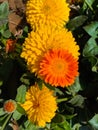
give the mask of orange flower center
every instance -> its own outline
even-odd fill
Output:
[[[50,8],[48,5],[45,5],[44,7],[44,11],[45,11],[49,12]]]
[[[64,70],[68,70],[68,65],[66,61],[65,63],[65,60],[58,58],[54,58],[51,64],[50,68],[51,72],[54,72],[53,75],[54,73],[57,74],[58,77],[61,73],[62,73],[62,74],[67,71]]]
[[[33,108],[35,109],[39,108],[39,103],[35,102],[34,103]]]
[[[51,0],[52,1],[48,0],[45,0],[45,2],[43,2],[43,5],[42,10],[46,15],[51,14],[53,14],[55,8],[53,8],[57,5],[56,4],[55,2]]]

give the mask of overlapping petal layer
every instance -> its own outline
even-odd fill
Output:
[[[69,54],[70,52],[74,58],[78,60],[79,56],[79,47],[76,43],[74,38],[71,32],[66,29],[58,29],[56,30],[53,28],[48,27],[50,28],[45,27],[47,28],[41,28],[40,30],[36,31],[37,32],[32,31],[25,40],[24,44],[23,45],[23,51],[22,49],[21,57],[24,58],[27,63],[28,69],[32,72],[36,72],[34,73],[38,74],[39,70],[40,63],[42,59],[45,54],[46,53],[51,50],[54,49],[59,49],[68,50]]]

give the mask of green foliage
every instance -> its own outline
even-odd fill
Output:
[[[29,32],[31,28],[26,24],[21,30],[24,32],[20,36],[16,38],[9,30],[8,22],[8,16],[10,12],[9,4],[7,1],[0,3],[0,97],[3,99],[0,99],[0,126],[1,130],[10,130],[9,124],[11,121],[13,119],[18,122],[20,130],[92,130],[98,130],[98,101],[96,100],[98,96],[97,91],[98,93],[98,15],[97,17],[98,11],[98,0],[81,0],[81,2],[73,1],[74,3],[69,6],[71,9],[70,13],[70,17],[66,27],[72,32],[75,39],[80,48],[79,53],[80,51],[79,64],[79,76],[75,80],[74,84],[65,88],[52,86],[33,74],[28,71],[26,64],[24,60],[20,58],[20,56],[22,49],[22,45]],[[56,112],[56,116],[52,119],[50,123],[47,123],[45,128],[40,128],[28,120],[25,110],[20,105],[25,102],[26,91],[29,86],[33,85],[36,81],[41,91],[43,82],[47,87],[47,88],[54,91],[54,94],[57,98],[58,109]],[[12,114],[8,114],[4,111],[3,106],[4,101],[9,98],[15,100],[17,104],[17,108]],[[6,42],[9,38],[13,39],[17,39],[15,46],[15,51],[6,54]],[[13,87],[15,91],[14,97],[12,97],[10,91],[14,93],[9,86]],[[13,71],[15,69],[14,77],[15,75],[15,81],[12,81]],[[15,68],[13,67],[18,66]]]
[[[30,85],[30,82],[27,74],[23,74],[20,79],[20,81],[26,85]]]
[[[22,108],[20,104],[17,104],[17,108],[16,111],[23,115],[25,114],[25,110]]]
[[[57,114],[54,118],[51,126],[51,130],[71,130],[70,124],[68,123],[63,115]]]
[[[40,89],[42,89],[43,81],[39,79],[37,82]]]
[[[53,90],[55,90],[55,87],[54,87],[49,84],[44,82],[45,86],[50,89]]]
[[[72,129],[73,130],[80,130],[81,125],[78,123],[74,125]]]
[[[80,85],[79,77],[77,77],[74,83],[74,84],[67,88],[68,91],[67,92],[66,90],[67,94],[74,95],[72,96],[77,95],[75,94],[82,90],[81,83]]]
[[[83,9],[84,10],[85,10],[89,7],[93,12],[93,7],[92,6],[95,0],[84,0]]]
[[[25,85],[21,85],[17,90],[16,101],[22,103],[24,103],[25,99],[26,91],[26,86]]]
[[[3,26],[0,26],[0,32],[2,36],[2,37],[7,38],[9,38],[11,36],[11,32],[10,32],[8,27],[8,23],[7,22],[1,25]]]
[[[76,107],[80,107],[83,108],[84,98],[84,97],[80,95],[77,95],[72,98],[72,99],[68,101],[69,103]]]
[[[9,38],[11,36],[11,32],[7,29],[3,31],[2,32],[2,36],[6,38]]]
[[[79,15],[81,16],[78,16],[70,20],[67,25],[67,28],[71,30],[72,31],[73,31],[82,25],[83,25],[83,24],[87,19],[88,17],[84,15]]]
[[[15,121],[16,119],[16,121],[20,119],[22,115],[21,113],[20,113],[16,110],[13,114],[13,116],[12,116]]]
[[[94,21],[96,22],[93,22],[86,26],[84,26],[84,29],[90,36],[89,40],[87,42],[84,47],[83,52],[83,56],[87,57],[89,62],[91,62],[92,71],[97,72],[98,68],[97,65],[98,67],[98,57],[97,59],[98,51],[98,45],[96,39],[98,36],[98,22]]]
[[[0,5],[0,19],[2,20],[4,18],[8,17],[9,11],[9,5],[7,1],[6,1],[1,4]]]
[[[0,116],[6,115],[5,114],[5,110],[4,112],[3,108],[0,108]]]
[[[41,129],[37,129],[39,128],[33,124],[28,120],[24,123],[24,126],[21,126],[20,129],[23,130],[39,130]]]
[[[83,55],[87,57],[92,56],[96,56],[98,53],[98,46],[94,38],[90,38],[85,46],[83,51]]]
[[[96,21],[95,21],[91,23],[90,24],[83,27],[86,32],[92,37],[94,38],[94,39],[98,37],[98,22]]]
[[[98,114],[95,114],[91,120],[89,120],[90,125],[92,126],[94,130],[97,130],[98,128]]]
[[[8,23],[7,25],[8,21],[9,7],[9,5],[7,1],[5,1],[1,4],[0,5],[0,30],[1,36],[3,36],[5,38],[9,38],[11,35],[11,33],[8,28]]]

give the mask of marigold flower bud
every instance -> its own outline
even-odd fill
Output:
[[[8,113],[13,113],[16,109],[16,102],[14,100],[10,99],[8,100],[4,103],[3,110],[4,108],[4,112],[5,111]]]

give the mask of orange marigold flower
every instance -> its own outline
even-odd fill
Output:
[[[59,86],[64,87],[70,85],[72,85],[74,82],[77,75],[78,77],[78,63],[76,59],[72,56],[72,54],[65,50],[61,50],[59,49],[57,50],[51,50],[45,54],[43,58],[40,63],[40,67],[39,74],[45,82],[50,84],[54,86]]]
[[[4,111],[6,111],[8,113],[13,113],[16,109],[16,102],[14,100],[10,99],[11,100],[8,100],[5,102],[3,107]]]
[[[8,39],[6,42],[6,53],[14,51],[15,47],[16,40]]]
[[[80,54],[79,51],[79,47],[76,42],[74,37],[73,36],[71,32],[64,28],[60,29],[56,29],[49,27],[46,27],[42,28],[38,29],[40,30],[33,32],[35,31],[31,31],[28,36],[25,40],[23,45],[22,54],[21,52],[21,57],[24,58],[27,63],[27,66],[29,70],[33,73],[36,72],[34,73],[38,74],[39,68],[39,64],[45,53],[46,53],[50,50],[55,49],[62,49],[67,50],[72,54],[74,58],[78,60]]]

